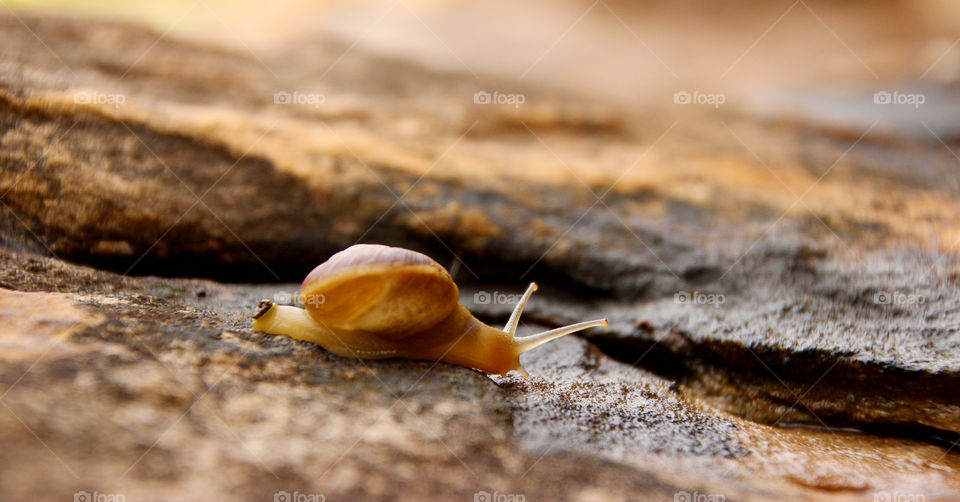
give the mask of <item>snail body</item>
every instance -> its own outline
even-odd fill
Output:
[[[359,244],[337,253],[309,273],[301,287],[301,295],[305,308],[278,305],[268,300],[262,301],[253,322],[255,331],[287,336],[314,343],[339,356],[375,359],[390,358],[442,361],[503,375],[513,370],[529,376],[518,360],[520,354],[558,337],[595,326],[608,325],[605,319],[580,323],[521,338],[514,337],[522,310],[537,286],[532,282],[520,300],[503,331],[478,321],[459,301],[459,290],[446,270],[426,255],[407,249],[378,245]]]

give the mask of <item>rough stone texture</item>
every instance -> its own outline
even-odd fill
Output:
[[[130,500],[242,497],[267,501],[279,490],[346,499],[471,499],[478,490],[525,494],[528,500],[671,500],[682,490],[739,499],[870,499],[880,491],[957,498],[960,348],[960,231],[956,159],[943,144],[917,142],[894,131],[824,126],[814,120],[764,120],[724,110],[706,120],[699,114],[629,112],[579,96],[528,88],[524,107],[477,107],[471,97],[488,82],[356,52],[341,59],[345,46],[317,39],[267,55],[269,67],[243,53],[178,40],[127,24],[0,14],[0,233],[2,268],[0,348],[0,485],[5,499],[69,499],[77,490],[122,493]],[[523,357],[534,378],[492,378],[442,363],[343,360],[307,344],[251,332],[247,318],[258,298],[295,294],[294,282],[331,253],[357,241],[389,243],[425,251],[453,270],[465,305],[489,322],[504,322],[513,305],[496,300],[535,279],[542,285],[525,315],[526,330],[606,315],[612,325],[546,346]],[[324,92],[321,107],[274,105],[275,91]],[[123,104],[77,102],[97,95],[124,95]],[[139,278],[146,274],[222,281]]]
[[[542,455],[527,451],[511,437],[511,409],[493,381],[475,371],[443,364],[341,359],[311,344],[252,332],[249,327],[250,304],[276,287],[226,286],[199,280],[132,279],[40,258],[5,253],[2,282],[21,290],[58,290],[54,293],[2,291],[3,321],[19,329],[4,336],[2,373],[4,409],[0,429],[5,447],[0,462],[4,500],[67,500],[77,491],[124,494],[128,500],[213,499],[239,496],[251,500],[271,500],[277,491],[323,494],[332,500],[452,498],[470,500],[478,490],[520,493],[540,500],[599,496],[628,500],[638,495],[668,499],[680,486],[656,475],[584,454]],[[52,335],[61,338],[58,344],[46,343]],[[9,350],[29,346],[30,352]]]

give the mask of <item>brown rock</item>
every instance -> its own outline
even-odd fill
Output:
[[[948,498],[960,493],[956,444],[960,430],[957,273],[958,197],[954,156],[890,131],[864,134],[789,117],[780,123],[722,110],[719,120],[638,112],[531,87],[525,107],[476,107],[470,98],[480,83],[468,77],[358,53],[339,59],[348,47],[315,39],[266,55],[271,69],[298,77],[278,80],[257,58],[124,24],[2,14],[0,18],[0,287],[0,405],[0,485],[5,499],[68,499],[79,491],[124,494],[128,500],[270,498],[280,492],[326,495],[329,499],[469,499],[481,491],[524,495],[527,500],[667,500],[698,493],[733,499],[847,499],[894,492]],[[535,378],[491,379],[467,369],[419,362],[346,360],[308,344],[251,332],[248,317],[258,298],[295,294],[295,282],[330,254],[359,240],[418,248],[454,269],[464,303],[486,321],[503,322],[512,305],[473,305],[474,293],[519,290],[531,279],[542,284],[524,319],[532,327],[607,315],[612,326],[539,349],[525,362]],[[275,93],[323,92],[324,106],[275,104]],[[127,274],[207,278],[221,281],[132,277]]]

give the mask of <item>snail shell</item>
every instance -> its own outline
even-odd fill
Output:
[[[360,244],[337,253],[310,273],[302,284],[301,293],[306,308],[313,318],[335,329],[373,332],[384,338],[399,340],[424,331],[448,317],[457,306],[459,290],[446,270],[427,256],[411,250],[380,245]]]

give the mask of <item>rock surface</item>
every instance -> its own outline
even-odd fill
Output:
[[[471,96],[487,82],[359,53],[332,41],[316,40],[266,56],[269,64],[240,52],[173,39],[134,25],[0,14],[0,244],[0,362],[0,498],[63,500],[82,490],[144,500],[244,498],[269,501],[278,492],[325,495],[328,499],[470,499],[480,491],[525,495],[526,500],[671,500],[682,494],[723,495],[726,500],[800,499],[869,500],[881,493],[952,499],[960,495],[960,389],[960,260],[960,185],[951,148],[869,129],[851,131],[803,121],[769,121],[726,111],[713,116],[628,112],[588,98],[540,89],[518,89],[530,97],[523,107],[476,106]],[[525,314],[523,331],[606,315],[612,325],[545,346],[523,357],[534,378],[493,378],[442,363],[342,360],[312,345],[252,332],[248,318],[259,297],[290,300],[305,272],[334,252],[357,241],[390,243],[420,250],[449,266],[461,287],[461,301],[485,321],[503,323],[527,280],[542,284]],[[323,93],[323,106],[274,104],[276,92]]]

